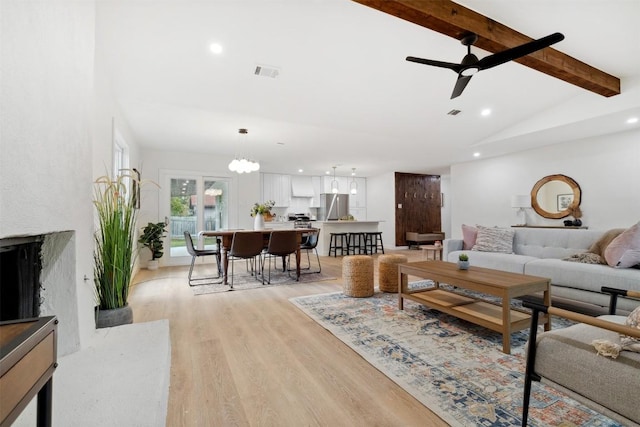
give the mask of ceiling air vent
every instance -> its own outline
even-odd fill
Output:
[[[261,65],[257,65],[255,69],[254,74],[258,76],[262,76],[266,77],[275,78],[280,74],[280,69],[276,67],[267,66]]]
[[[446,114],[454,116],[460,113],[461,111],[462,110],[453,109]]]

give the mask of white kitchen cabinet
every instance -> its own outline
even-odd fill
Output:
[[[351,194],[350,192],[352,179],[349,179],[348,188],[349,197],[349,201],[350,213],[353,209],[362,208],[366,208],[366,178],[355,177],[355,181],[357,185],[357,194]]]
[[[291,193],[291,179],[290,175],[262,173],[262,200],[264,201],[273,200],[275,203],[275,207],[287,207],[290,205]]]
[[[311,177],[312,181],[313,192],[313,196],[310,202],[310,208],[320,208],[320,194],[323,193],[322,182],[322,177],[318,176]]]

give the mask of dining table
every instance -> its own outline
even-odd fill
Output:
[[[220,244],[221,259],[223,274],[222,284],[228,285],[228,265],[229,261],[228,254],[231,248],[234,232],[260,231],[263,232],[266,247],[271,233],[273,229],[252,230],[244,229],[222,229],[218,230],[203,230],[198,233],[199,238],[202,237],[214,237],[219,238]],[[318,230],[313,228],[295,228],[290,231],[295,231],[298,239],[298,245],[295,253],[296,261],[296,281],[298,281],[300,277],[300,266],[301,254],[300,243],[302,243],[303,236],[318,232]],[[285,230],[278,230],[275,232],[283,231]]]

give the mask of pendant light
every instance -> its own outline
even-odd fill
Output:
[[[331,182],[331,192],[335,194],[337,194],[339,191],[339,185],[337,180],[336,179],[336,166],[333,166],[333,179]]]
[[[248,173],[259,170],[260,166],[258,162],[248,159],[243,156],[239,159],[240,155],[236,154],[235,158],[229,163],[228,167],[230,171],[236,172],[240,174],[244,173]],[[240,138],[239,147],[238,151],[241,152],[247,149],[248,130],[242,127],[239,131]]]
[[[355,169],[356,168],[352,168],[352,181],[350,185],[350,193],[354,195],[357,194],[358,190],[357,183],[355,180],[355,174],[356,176]]]

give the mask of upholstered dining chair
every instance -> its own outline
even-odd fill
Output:
[[[319,239],[320,229],[314,229],[315,231],[306,235],[303,241],[300,246],[300,249],[306,252],[308,262],[308,266],[304,268],[301,267],[301,269],[308,270],[307,273],[321,273],[321,265],[317,248],[318,243]],[[316,256],[318,264],[318,271],[311,271],[311,264],[309,252],[315,251]]]
[[[271,277],[271,264],[273,259],[282,258],[283,262],[283,271],[287,271],[290,264],[290,256],[298,250],[298,241],[297,232],[294,230],[279,230],[270,232],[269,242],[264,254],[262,269],[264,278],[264,263],[269,262],[268,276],[267,283],[270,283]]]
[[[231,279],[230,288],[233,289],[234,279],[234,260],[241,259],[248,260],[248,271],[258,279],[258,271],[261,271],[261,255],[264,248],[264,243],[263,232],[259,231],[238,231],[233,234],[231,247],[228,253],[228,258],[231,262]],[[264,276],[262,280],[264,285]]]
[[[211,280],[220,278],[222,271],[220,249],[220,242],[218,238],[216,248],[201,250],[194,247],[193,241],[191,235],[188,231],[184,232],[185,241],[188,253],[192,256],[188,277],[189,285],[191,286],[209,284],[217,282],[211,282]],[[193,272],[196,259],[199,257],[204,257],[207,256],[215,256],[216,260],[218,274],[217,276],[197,277],[192,277]]]

